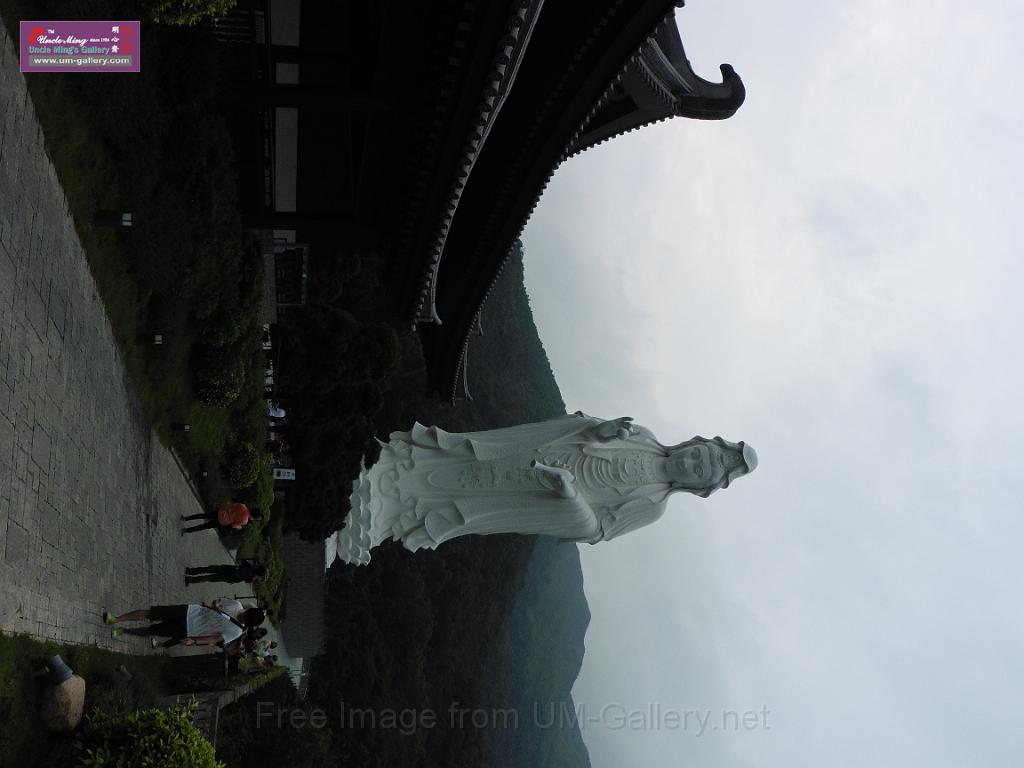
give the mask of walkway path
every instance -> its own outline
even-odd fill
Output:
[[[216,596],[219,585],[183,586],[183,567],[230,560],[212,530],[180,538],[178,515],[199,512],[199,504],[173,458],[148,428],[132,391],[52,164],[45,155],[43,139],[10,38],[0,23],[0,630],[23,632],[39,637],[143,653],[150,646],[141,638],[112,639],[97,617],[104,608],[121,611],[153,604],[194,602]]]

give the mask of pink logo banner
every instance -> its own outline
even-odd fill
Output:
[[[20,68],[22,72],[140,72],[140,21],[20,21]]]

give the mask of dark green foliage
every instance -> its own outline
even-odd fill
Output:
[[[236,312],[232,313],[226,310],[219,309],[203,329],[201,333],[201,339],[203,343],[213,347],[223,347],[237,341],[246,330],[249,324],[246,317]]]
[[[88,768],[129,765],[147,766],[151,768],[222,768],[223,764],[216,759],[212,745],[206,740],[191,722],[191,708],[179,705],[169,710],[152,709],[133,711],[112,711],[96,708],[90,712],[81,736],[82,745],[80,763]]]
[[[220,717],[217,754],[228,766],[286,766],[290,768],[349,767],[332,749],[330,731],[309,724],[310,705],[298,698],[297,691],[287,675],[274,678],[257,692],[222,710]]]
[[[205,347],[199,353],[199,363],[196,369],[196,394],[200,401],[208,405],[224,407],[234,402],[242,392],[246,377],[246,361],[238,357],[235,351],[228,348]]]
[[[223,347],[237,342],[245,336],[258,337],[260,307],[262,298],[263,266],[258,247],[254,244],[247,248],[236,247],[222,252],[211,252],[201,254],[207,259],[197,258],[189,274],[189,281],[194,287],[192,314],[200,322],[202,343],[215,347]],[[204,252],[219,247],[227,248],[231,233],[212,231],[208,234],[212,242],[203,245]],[[211,274],[213,269],[222,274]]]
[[[468,387],[473,400],[471,421],[473,429],[492,428],[532,422],[564,415],[565,407],[534,321],[524,282],[523,246],[517,242],[515,251],[506,264],[483,309],[481,323],[485,335],[471,339],[468,351]]]
[[[558,720],[564,713],[576,713],[571,690],[580,670],[584,653],[584,639],[591,617],[583,589],[583,577],[578,548],[541,536],[535,546],[526,572],[523,586],[506,618],[502,641],[501,698],[505,705],[531,715],[522,719],[519,728],[496,731],[492,743],[493,753],[487,764],[493,768],[517,768],[522,765],[556,765],[562,768],[589,768],[589,757],[579,728],[566,718]]]
[[[200,338],[203,343],[197,353],[196,381],[198,398],[205,404],[221,407],[231,405],[239,397],[248,380],[259,381],[262,377],[262,356],[258,315],[262,282],[262,265],[255,247],[235,250],[232,257],[223,256],[214,261],[237,277],[235,281],[224,281],[193,273],[191,278],[197,287],[193,312],[198,319],[206,312],[207,302],[212,303],[213,311],[200,322]],[[239,409],[239,418],[255,418],[262,413],[262,405],[256,403],[254,408]]]
[[[259,460],[258,471],[254,482],[244,490],[243,497],[248,505],[265,512],[270,509],[274,501],[274,483],[272,473],[272,464],[270,456],[265,454],[259,454]]]
[[[455,703],[469,709],[499,707],[500,628],[513,600],[534,540],[514,535],[455,539],[436,552],[419,552],[414,558],[397,543],[375,549],[371,564],[364,568],[336,565],[329,572],[326,615],[328,620],[328,651],[313,664],[309,698],[328,713],[328,722],[344,724],[333,733],[334,750],[355,765],[484,765],[489,731],[453,721],[448,709]],[[435,721],[400,731],[395,727],[370,727],[344,719],[360,708],[378,713],[399,710],[434,713]]]
[[[65,768],[75,764],[74,734],[63,737],[45,733],[37,714],[40,690],[30,673],[58,653],[75,672],[86,680],[86,711],[97,705],[106,709],[151,708],[164,692],[164,659],[152,656],[133,656],[81,645],[69,646],[33,640],[23,635],[0,635],[0,762],[0,766],[36,766],[40,768]],[[116,669],[123,664],[133,677],[127,683]]]
[[[154,21],[159,23],[177,26],[193,26],[207,19],[223,17],[237,5],[237,0],[151,0],[147,4],[147,8],[150,18]]]
[[[375,414],[383,407],[380,385],[392,372],[398,360],[399,342],[395,330],[381,322],[361,322],[346,310],[320,304],[288,315],[283,331],[289,341],[280,379],[289,417],[288,436],[292,461],[299,479],[289,494],[289,514],[292,525],[320,538],[340,526],[345,516],[352,480],[358,473],[362,457],[371,449]]]
[[[222,476],[225,482],[234,488],[241,489],[251,486],[256,482],[260,469],[261,453],[251,442],[241,442],[233,447],[227,457],[222,469]]]
[[[323,304],[316,304],[288,313],[281,329],[289,340],[287,365],[283,372],[282,385],[291,396],[307,395],[315,397],[330,397],[357,382],[377,381],[386,376],[396,363],[399,345],[396,331],[384,323],[358,321],[348,311]]]

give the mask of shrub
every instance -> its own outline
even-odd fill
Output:
[[[197,385],[197,395],[200,401],[208,405],[223,407],[229,405],[236,400],[241,393],[245,382],[246,368],[244,359],[240,359],[231,348],[206,348],[201,355],[199,366],[196,373]]]
[[[152,768],[224,768],[216,758],[213,746],[206,741],[191,720],[194,705],[178,705],[169,710],[150,709],[131,712],[93,708],[82,733],[80,763],[86,767],[112,766],[148,766]]]
[[[199,381],[197,393],[199,400],[205,404],[220,407],[228,406],[238,398],[244,384],[245,372],[244,362],[240,361],[228,368],[216,373],[201,377]]]
[[[206,344],[213,347],[222,347],[232,344],[241,337],[252,323],[252,319],[238,312],[215,314],[201,332],[202,341]]]
[[[237,445],[229,454],[222,468],[222,476],[225,482],[235,488],[247,488],[255,483],[260,469],[260,453],[252,442],[245,441]]]
[[[247,489],[246,498],[251,505],[265,512],[270,510],[274,502],[274,486],[272,461],[270,455],[264,454],[259,457],[257,476],[253,485]]]
[[[363,323],[358,330],[355,342],[349,346],[347,365],[351,373],[351,380],[379,380],[392,371],[398,362],[400,346],[398,336],[394,329],[385,323]]]
[[[286,667],[282,666],[274,666],[266,672],[255,676],[251,676],[245,681],[249,687],[249,692],[251,693],[265,686],[278,677],[284,674],[288,671]]]

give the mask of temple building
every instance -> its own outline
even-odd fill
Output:
[[[721,65],[722,83],[710,83],[695,74],[686,57],[670,0],[498,0],[486,3],[458,0],[413,4],[388,2],[320,4],[295,0],[243,0],[239,8],[215,26],[215,34],[238,63],[234,135],[246,138],[239,148],[248,225],[286,243],[302,243],[335,259],[373,252],[383,257],[390,313],[396,322],[412,322],[421,331],[430,387],[450,398],[468,397],[465,360],[470,337],[479,331],[480,309],[552,175],[566,158],[627,132],[667,118],[724,119],[734,114],[744,100],[743,84],[730,65]]]

